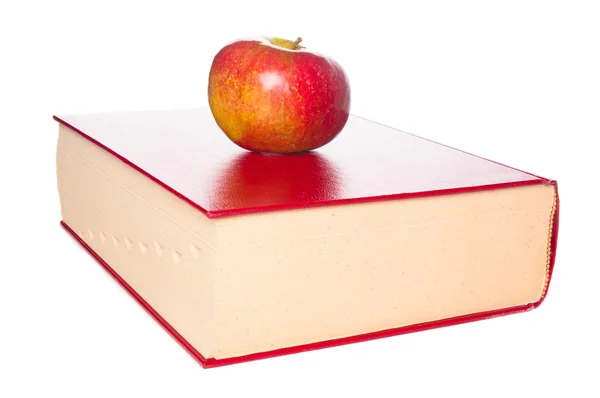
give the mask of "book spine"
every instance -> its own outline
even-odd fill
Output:
[[[558,238],[559,218],[559,211],[560,203],[557,183],[555,180],[550,182],[554,187],[554,192],[552,209],[550,214],[546,256],[546,276],[541,296],[539,300],[534,304],[534,308],[537,308],[543,302],[547,295],[551,279],[552,279],[553,270],[556,257],[557,242]]]

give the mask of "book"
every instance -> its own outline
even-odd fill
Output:
[[[218,366],[440,327],[530,310],[540,305],[547,294],[554,263],[558,235],[559,201],[556,181],[527,173],[351,114],[343,131],[332,143],[311,152],[291,155],[271,155],[248,152],[231,143],[217,126],[208,108],[53,116],[58,123],[57,181],[61,210],[61,225],[204,367]]]

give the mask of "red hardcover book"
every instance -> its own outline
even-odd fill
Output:
[[[342,133],[330,144],[311,152],[292,155],[270,155],[247,152],[227,140],[207,109],[195,109],[54,116],[59,123],[57,174],[63,227],[159,322],[206,368],[411,332],[529,310],[541,304],[548,291],[556,251],[559,199],[555,182],[352,115]]]

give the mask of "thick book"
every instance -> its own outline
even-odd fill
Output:
[[[63,227],[173,336],[206,368],[423,330],[530,310],[541,304],[549,290],[557,244],[559,201],[556,182],[352,115],[336,140],[315,151],[291,155],[271,155],[247,152],[230,142],[217,126],[208,108],[54,116],[59,123],[57,154],[57,179]]]

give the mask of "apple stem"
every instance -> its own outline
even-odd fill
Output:
[[[294,50],[298,49],[298,45],[302,42],[302,38],[300,37],[299,36],[293,44],[292,47],[293,51]]]

